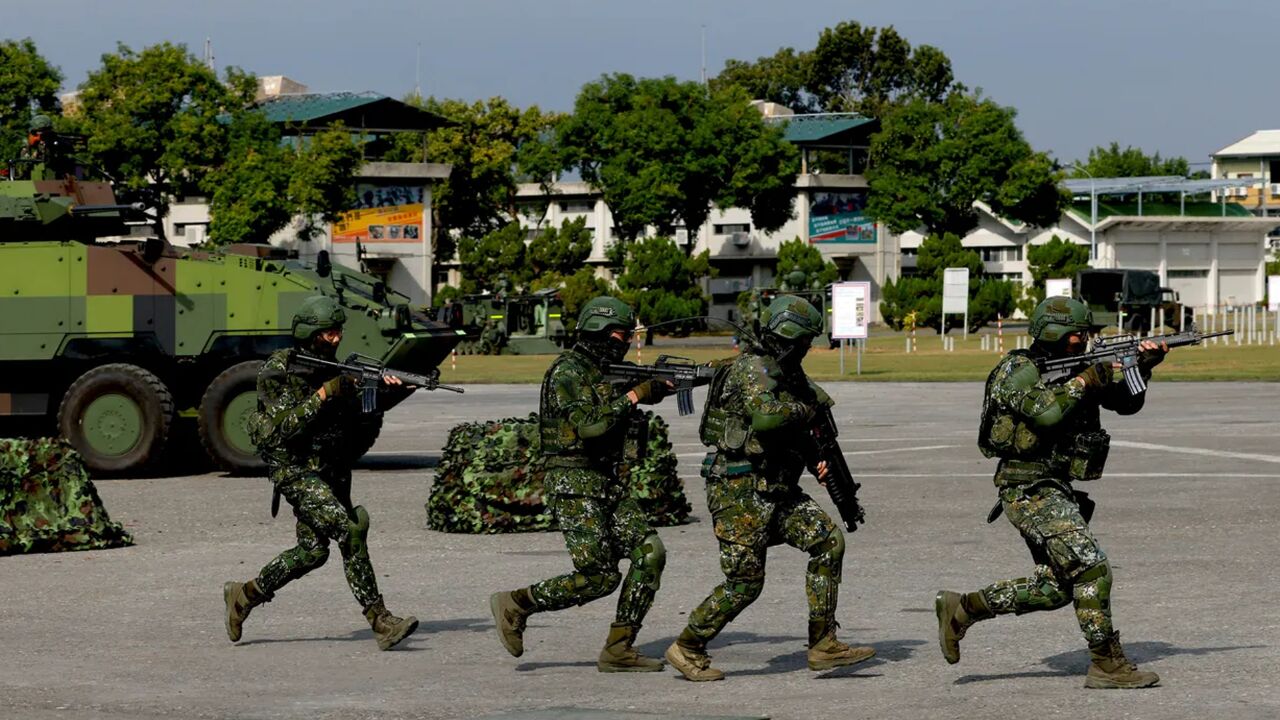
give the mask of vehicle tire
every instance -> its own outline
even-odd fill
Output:
[[[162,458],[174,417],[173,401],[170,391],[156,375],[138,366],[120,362],[96,367],[86,372],[73,382],[64,395],[57,412],[58,430],[82,456],[86,466],[93,473],[118,474],[143,471]]]
[[[377,441],[383,425],[383,414],[379,412],[361,416],[353,432],[350,449],[352,454],[350,459],[353,464],[366,454]]]
[[[244,427],[248,415],[256,410],[257,404],[256,380],[263,363],[259,359],[239,363],[228,368],[215,377],[203,394],[198,412],[198,424],[201,443],[212,461],[231,474],[256,474],[265,471],[265,465],[259,457]]]
[[[1126,329],[1132,333],[1137,334],[1146,333],[1149,329],[1149,320],[1140,313],[1136,313],[1129,316],[1125,323]]]

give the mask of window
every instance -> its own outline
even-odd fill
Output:
[[[901,254],[906,257],[917,257],[919,252],[918,248],[901,248]]]
[[[194,230],[193,235],[199,234],[203,230],[206,234],[210,223],[202,222],[196,223],[174,223],[174,236],[185,238],[188,236],[188,228]]]
[[[1018,261],[1022,260],[1022,246],[1014,247],[992,247],[974,248],[974,250],[980,254],[981,258],[984,262],[1003,262]]]
[[[561,201],[558,206],[562,212],[576,214],[584,214],[594,212],[595,204],[593,201]]]
[[[1171,279],[1176,278],[1207,278],[1209,272],[1207,269],[1191,270],[1175,270],[1171,269],[1167,271],[1167,277]]]
[[[740,224],[714,224],[714,235],[729,235],[738,232],[749,233],[751,229],[750,223],[744,223]]]
[[[1280,183],[1280,160],[1271,160],[1269,163],[1269,183]]]

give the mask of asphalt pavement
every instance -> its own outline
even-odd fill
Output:
[[[948,666],[939,654],[931,599],[939,588],[969,590],[1032,570],[1024,545],[1007,521],[983,522],[993,502],[992,467],[974,445],[981,390],[978,384],[831,384],[847,458],[862,483],[869,524],[849,536],[839,614],[843,639],[875,646],[877,659],[853,668],[813,674],[805,666],[804,554],[782,546],[770,552],[766,590],[710,647],[716,665],[729,674],[726,681],[692,685],[673,673],[601,674],[593,665],[613,615],[615,598],[531,619],[523,658],[507,656],[493,633],[487,597],[570,568],[560,535],[452,536],[426,530],[424,504],[448,429],[460,421],[523,415],[537,408],[535,386],[472,386],[464,396],[419,394],[388,415],[384,435],[355,472],[355,498],[372,514],[371,555],[390,609],[421,618],[420,631],[391,652],[379,652],[344,580],[336,549],[328,565],[280,591],[273,602],[254,610],[239,645],[229,643],[223,631],[221,585],[228,579],[246,580],[294,538],[288,511],[271,520],[267,480],[206,475],[97,482],[109,514],[132,530],[138,545],[120,550],[0,558],[0,718],[537,718],[760,717],[785,718],[1273,718],[1280,714],[1280,615],[1276,518],[1280,513],[1280,384],[1159,383],[1158,372],[1144,413],[1104,420],[1115,440],[1105,478],[1087,487],[1099,506],[1092,526],[1113,563],[1115,620],[1132,660],[1162,676],[1162,687],[1140,691],[1084,691],[1087,654],[1071,609],[988,621],[970,630],[959,665]],[[671,400],[664,405],[693,511],[693,523],[660,531],[669,553],[666,574],[640,639],[642,651],[658,656],[679,632],[689,612],[722,577],[696,464],[703,454],[693,418],[678,418]],[[830,509],[824,491],[806,479],[808,491]]]

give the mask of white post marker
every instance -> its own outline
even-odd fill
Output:
[[[870,283],[862,281],[836,283],[832,285],[832,321],[831,338],[841,340],[841,363],[843,367],[844,340],[852,339],[859,340],[864,339],[868,336],[869,316]],[[859,351],[858,364],[858,375],[861,371],[861,354]]]
[[[945,336],[946,315],[951,314],[962,314],[964,318],[964,338],[967,339],[969,288],[969,268],[945,268],[944,275],[942,321]]]
[[[1050,297],[1059,296],[1072,297],[1073,288],[1072,285],[1072,279],[1068,278],[1052,278],[1046,280],[1046,298]]]

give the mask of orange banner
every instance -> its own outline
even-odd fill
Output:
[[[422,241],[424,204],[419,203],[376,208],[354,210],[343,213],[339,221],[334,224],[332,242],[337,243],[353,243],[358,241],[365,244],[388,243],[418,243]]]

